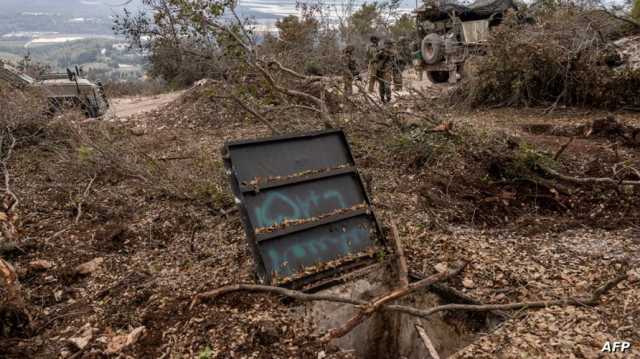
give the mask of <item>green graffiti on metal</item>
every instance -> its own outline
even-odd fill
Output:
[[[290,196],[278,191],[274,191],[268,192],[262,204],[254,209],[257,227],[267,227],[281,223],[287,219],[295,220],[300,219],[304,219],[312,217],[312,209],[319,207],[324,201],[332,201],[339,206],[336,209],[346,208],[347,206],[341,193],[335,190],[326,190],[319,195],[314,190],[310,190],[306,196],[302,197],[296,195]],[[279,203],[284,204],[284,208],[276,205]]]
[[[369,230],[361,226],[357,226],[337,233],[324,234],[315,238],[305,238],[288,247],[285,251],[280,251],[276,248],[270,248],[267,250],[268,262],[268,268],[278,275],[284,276],[292,274],[299,270],[316,263],[325,262],[340,258],[352,253],[358,252],[367,248],[371,243],[369,237]]]

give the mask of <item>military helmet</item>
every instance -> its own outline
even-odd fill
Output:
[[[378,43],[380,39],[379,38],[379,37],[374,35],[370,37],[370,41],[374,43]]]

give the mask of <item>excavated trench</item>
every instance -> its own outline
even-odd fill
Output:
[[[446,358],[473,342],[480,332],[486,332],[499,323],[498,319],[490,314],[485,314],[458,312],[454,313],[442,312],[433,314],[428,320],[400,313],[380,311],[342,338],[337,339],[332,342],[344,352],[349,352],[358,358],[399,358],[414,359],[431,358],[416,328],[416,324],[423,327],[441,358]],[[320,293],[365,300],[370,300],[391,290],[389,284],[395,281],[389,276],[394,272],[384,266],[363,276],[322,291]],[[314,326],[319,334],[342,325],[359,311],[353,306],[330,302],[312,302],[305,305],[299,314],[310,325]],[[427,310],[435,306],[451,303],[442,297],[425,289],[393,303]]]

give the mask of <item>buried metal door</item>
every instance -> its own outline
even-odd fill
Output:
[[[375,261],[375,255],[385,252],[385,243],[360,177],[357,171],[346,139],[342,131],[333,130],[290,136],[281,136],[258,140],[227,142],[223,150],[225,165],[240,212],[247,238],[255,260],[258,277],[262,282],[299,287]]]

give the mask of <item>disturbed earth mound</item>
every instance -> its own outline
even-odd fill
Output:
[[[86,121],[72,116],[50,122],[44,135],[18,143],[9,166],[20,203],[18,248],[2,248],[2,257],[14,264],[31,317],[31,331],[5,307],[1,312],[10,324],[0,341],[0,353],[7,357],[98,357],[105,356],[226,358],[230,357],[331,358],[355,357],[346,344],[321,344],[318,339],[328,323],[311,314],[349,310],[317,303],[307,304],[270,294],[235,293],[191,306],[195,295],[227,284],[255,282],[253,262],[223,168],[220,149],[225,141],[271,136],[271,128],[230,101],[218,99],[226,92],[217,85],[195,88],[164,108],[107,122]],[[425,277],[458,260],[465,259],[468,267],[445,283],[459,294],[449,298],[432,287],[405,302],[426,308],[437,304],[460,303],[462,296],[475,303],[506,303],[590,296],[601,284],[624,272],[629,277],[602,295],[597,306],[552,306],[542,309],[509,312],[498,321],[485,313],[478,316],[462,311],[444,311],[430,324],[421,323],[442,356],[473,357],[571,355],[589,357],[601,348],[605,337],[638,341],[639,293],[637,267],[640,240],[637,224],[640,217],[638,175],[640,157],[637,146],[626,144],[628,129],[638,127],[638,117],[622,113],[616,121],[593,122],[607,114],[573,115],[542,115],[524,110],[449,113],[433,124],[433,114],[414,105],[412,121],[344,111],[332,124],[345,130],[374,207],[383,223],[397,221],[409,268],[415,277]],[[410,319],[381,317],[389,326],[375,327],[381,318],[369,321],[375,337],[386,343],[422,344],[414,328],[402,328]],[[269,114],[270,124],[289,133],[322,129],[326,124],[294,109],[286,114]],[[553,127],[587,123],[592,133],[559,134]],[[605,178],[611,181],[583,181],[587,178]],[[547,124],[551,130],[529,130]],[[336,317],[342,323],[349,313]]]

